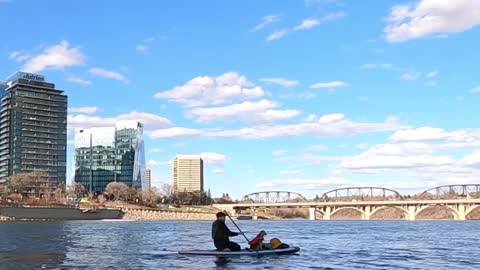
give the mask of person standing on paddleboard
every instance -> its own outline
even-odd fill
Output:
[[[225,224],[225,219],[226,215],[222,212],[218,212],[216,215],[217,219],[212,225],[212,236],[214,243],[215,247],[220,251],[240,251],[241,247],[237,243],[229,241],[229,237],[237,236],[241,233],[231,232]]]

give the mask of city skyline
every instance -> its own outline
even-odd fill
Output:
[[[171,184],[171,161],[177,154],[199,154],[205,162],[205,190],[210,188],[215,198],[228,191],[235,199],[254,191],[271,190],[296,191],[309,197],[342,186],[384,186],[409,194],[439,185],[479,182],[480,162],[480,129],[476,120],[479,116],[480,84],[475,66],[480,20],[471,13],[480,10],[480,2],[461,1],[443,5],[431,0],[407,0],[383,1],[368,6],[358,1],[313,0],[280,2],[276,1],[252,2],[167,2],[149,3],[149,8],[135,9],[132,3],[102,2],[85,5],[82,1],[56,2],[52,4],[11,0],[0,2],[0,24],[7,26],[3,35],[17,37],[0,46],[0,78],[6,78],[17,69],[43,75],[69,96],[67,166],[67,181],[73,180],[74,131],[110,125],[119,120],[136,120],[144,123],[146,161],[154,176],[153,185]],[[19,35],[19,29],[30,29],[39,20],[42,24],[34,31]],[[61,14],[66,18],[60,25],[55,14]],[[112,18],[104,16],[106,11],[119,15]],[[451,17],[463,17],[461,21],[452,21]],[[439,24],[428,24],[429,17]],[[8,14],[26,14],[17,17]]]

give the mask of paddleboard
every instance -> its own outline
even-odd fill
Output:
[[[270,255],[274,255],[291,254],[296,253],[300,251],[300,247],[288,247],[290,248],[271,250],[262,250],[257,252],[248,250],[243,250],[234,252],[230,251],[205,250],[184,250],[178,252],[179,255],[200,256],[245,256]]]

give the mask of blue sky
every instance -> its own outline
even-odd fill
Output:
[[[0,78],[5,78],[18,69],[43,74],[69,95],[69,140],[73,140],[75,129],[111,125],[115,120],[134,119],[145,123],[146,155],[156,186],[171,182],[171,159],[177,154],[201,154],[206,162],[205,183],[215,196],[227,192],[238,198],[250,192],[265,190],[290,190],[313,196],[337,187],[370,185],[390,187],[405,193],[413,193],[438,185],[475,182],[480,171],[480,131],[479,127],[480,75],[478,70],[480,39],[480,2],[467,0],[445,1],[430,0],[364,1],[320,0],[272,1],[39,1],[0,0],[0,27],[4,38],[0,45]],[[71,143],[68,148],[70,179],[73,153]]]

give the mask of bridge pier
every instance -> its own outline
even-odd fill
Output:
[[[457,213],[454,212],[454,220],[459,220],[463,221],[466,220],[466,209],[465,205],[461,203],[456,206],[457,210]]]
[[[314,207],[310,207],[309,210],[309,220],[316,220],[315,211],[316,213],[316,208]]]
[[[329,220],[331,219],[331,215],[332,209],[330,206],[327,206],[324,210],[323,220]]]
[[[257,210],[255,209],[253,209],[252,212],[253,212],[252,219],[253,220],[255,221],[258,220]]]
[[[408,211],[407,220],[411,221],[415,221],[416,217],[416,206],[408,206]]]
[[[370,220],[371,214],[371,207],[369,206],[365,206],[363,210],[362,216],[362,220]]]

